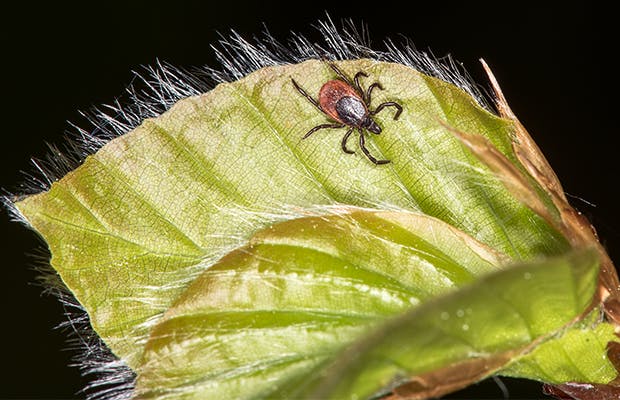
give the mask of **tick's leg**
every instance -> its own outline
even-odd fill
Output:
[[[369,86],[366,92],[364,99],[365,103],[369,106],[371,102],[371,94],[372,90],[376,87],[380,89],[381,90],[383,90],[383,88],[377,81]]]
[[[317,101],[310,96],[305,90],[301,88],[295,80],[291,78],[291,80],[297,91],[301,94],[310,102],[317,108],[322,112],[324,112]]]
[[[360,71],[356,73],[354,77],[354,84],[355,84],[354,88],[356,89],[360,96],[364,97],[364,94],[360,84],[359,79],[361,76],[366,77],[368,77],[369,76],[365,73],[361,71]],[[368,102],[365,104],[369,104]]]
[[[395,102],[386,102],[381,104],[373,111],[368,112],[370,115],[374,115],[380,112],[383,108],[388,107],[394,107],[398,110],[397,111],[394,116],[394,120],[398,119],[398,118],[402,112],[403,109],[401,105]]]
[[[359,131],[359,143],[360,147],[369,160],[375,164],[379,165],[384,164],[386,164],[390,162],[389,160],[378,160],[372,156],[367,148],[366,149],[365,142],[363,132],[360,128]]]
[[[350,86],[353,86],[352,82],[349,79],[334,63],[330,62],[328,64],[333,71],[344,81]]]
[[[353,131],[353,128],[350,128],[346,133],[343,138],[341,144],[342,150],[346,153],[350,154],[354,154],[356,152],[349,150],[346,146],[347,140],[348,140]]]
[[[327,124],[323,124],[316,126],[306,133],[301,139],[305,139],[315,132],[321,129],[334,128],[340,128],[345,126],[343,124],[333,123],[329,123]]]

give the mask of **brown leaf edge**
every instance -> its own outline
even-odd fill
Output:
[[[595,229],[585,217],[571,206],[565,196],[559,180],[541,151],[525,128],[520,122],[510,108],[496,79],[491,70],[484,60],[480,60],[495,93],[498,111],[501,117],[512,120],[515,125],[515,136],[513,140],[513,149],[517,157],[525,169],[548,194],[560,214],[560,218],[554,226],[564,235],[574,248],[592,247],[596,248],[600,258],[601,268],[599,279],[599,297],[608,320],[620,328],[620,282],[614,265],[604,248],[599,241]],[[485,162],[484,155],[480,160]],[[532,208],[534,212],[538,212],[536,208]]]
[[[616,387],[608,385],[596,384],[590,384],[570,382],[568,383],[555,385],[545,384],[543,386],[543,393],[547,395],[552,396],[560,400],[619,400],[619,395]]]
[[[487,139],[480,135],[462,132],[441,122],[442,125],[455,134],[467,148],[493,171],[513,195],[545,220],[565,237],[573,248],[594,247],[599,255],[600,265],[599,281],[597,294],[590,309],[600,305],[608,322],[614,325],[617,336],[620,329],[620,284],[614,264],[598,239],[595,229],[581,213],[572,207],[565,196],[559,180],[541,151],[525,128],[512,111],[498,83],[489,66],[481,59],[481,63],[487,74],[495,95],[496,106],[501,117],[511,120],[515,127],[515,135],[512,141],[512,146],[517,158],[530,177],[526,176],[514,165]],[[572,382],[556,385],[544,384],[544,392],[560,399],[579,400],[602,399],[620,399],[620,374],[613,381],[607,384],[595,384]],[[530,182],[531,177],[548,195],[559,214],[559,218],[550,211],[536,194]],[[607,346],[608,357],[616,369],[620,373],[620,342],[609,342]],[[480,366],[468,372],[470,378],[487,376],[490,369]],[[442,385],[459,387],[455,382],[443,382]],[[425,381],[429,378],[418,377],[412,383]],[[422,398],[417,396],[406,395],[396,398]],[[457,380],[463,382],[466,377],[462,376]]]

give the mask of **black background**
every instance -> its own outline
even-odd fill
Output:
[[[521,2],[512,6],[504,2],[488,5],[379,1],[371,3],[324,3],[302,0],[287,3],[222,1],[218,3],[172,1],[166,4],[147,2],[85,4],[26,4],[1,9],[2,113],[0,151],[0,187],[17,191],[24,171],[33,171],[28,159],[46,154],[45,142],[62,143],[62,134],[69,126],[67,121],[82,122],[78,111],[111,101],[121,94],[140,65],[153,64],[157,58],[181,66],[216,65],[210,45],[231,28],[248,37],[263,31],[263,22],[275,37],[284,41],[292,30],[316,38],[315,23],[325,17],[325,9],[336,23],[346,16],[367,23],[376,48],[387,35],[396,38],[399,33],[412,38],[417,47],[440,56],[450,53],[463,63],[478,83],[487,84],[478,60],[481,56],[492,67],[512,107],[543,150],[573,200],[574,205],[590,218],[614,260],[620,256],[620,216],[616,198],[618,174],[616,140],[618,131],[615,95],[616,65],[610,59],[617,48],[613,13],[593,4],[557,7]],[[64,332],[52,329],[63,320],[63,309],[54,298],[41,295],[41,289],[32,284],[38,275],[31,269],[33,248],[37,246],[36,236],[16,223],[10,223],[4,210],[0,214],[2,320],[0,330],[4,371],[0,373],[0,398],[83,398],[78,392],[84,383],[76,368],[67,367],[72,353],[66,349]],[[507,379],[511,398],[541,398],[540,385]],[[496,384],[486,382],[451,397],[502,397]]]

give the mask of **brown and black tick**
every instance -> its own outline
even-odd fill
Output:
[[[378,135],[383,129],[371,118],[386,107],[393,107],[397,110],[394,116],[394,120],[398,119],[403,109],[401,105],[392,101],[381,103],[372,111],[370,107],[372,90],[375,88],[384,89],[378,82],[373,83],[363,92],[359,81],[361,77],[369,77],[366,73],[360,71],[355,74],[352,82],[334,63],[328,62],[332,70],[338,75],[339,79],[330,80],[321,87],[318,101],[311,97],[295,80],[291,79],[295,88],[319,110],[336,122],[321,124],[313,128],[304,135],[302,139],[305,139],[318,130],[329,128],[349,128],[342,139],[341,146],[344,152],[350,154],[355,152],[347,148],[347,141],[355,129],[359,132],[359,146],[368,159],[375,164],[385,164],[391,162],[387,160],[379,160],[372,156],[365,145],[364,129]]]

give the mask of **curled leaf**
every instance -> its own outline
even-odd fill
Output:
[[[473,240],[440,221],[418,214],[359,211],[339,216],[304,218],[281,223],[257,234],[247,246],[234,251],[201,275],[152,331],[139,372],[137,391],[140,398],[188,398],[320,398],[367,397],[393,384],[412,379],[394,393],[419,398],[435,396],[464,386],[473,380],[483,378],[563,328],[590,305],[597,281],[596,254],[589,252],[511,269],[475,281],[476,276],[496,270],[501,258],[481,245],[471,246]],[[441,296],[456,286],[466,286],[453,293]]]

